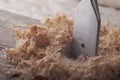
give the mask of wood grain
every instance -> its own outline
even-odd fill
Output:
[[[100,5],[108,6],[111,7],[115,8],[120,9],[120,0],[98,0]]]
[[[0,9],[3,9],[1,10],[0,11],[0,80],[10,80],[8,76],[5,73],[8,68],[5,69],[4,62],[4,56],[1,50],[6,47],[12,47],[15,43],[14,37],[12,33],[11,28],[14,26],[23,26],[35,24],[40,24],[40,21],[36,19],[42,19],[46,17],[54,15],[57,11],[61,13],[66,13],[70,16],[73,16],[75,9],[79,2],[78,0],[57,0],[59,1],[54,0],[50,1],[51,0],[20,0],[22,1],[16,0],[0,0]],[[117,10],[113,8],[100,6],[100,10],[102,19],[107,19],[113,22],[119,26],[120,26],[120,10]],[[107,3],[108,2],[104,3],[104,0],[101,0],[100,4],[109,4]],[[114,1],[114,0],[108,0],[110,1]],[[18,14],[20,15],[15,15]],[[27,18],[30,17],[32,18]],[[112,4],[114,4],[113,2]],[[6,65],[8,65],[7,63]],[[12,78],[11,80],[13,80]],[[119,0],[116,0],[117,1]],[[8,11],[10,12],[7,12]],[[11,12],[13,13],[10,13]],[[25,17],[26,16],[28,17]],[[32,19],[33,18],[35,19]]]
[[[0,80],[15,80],[13,78],[9,78],[6,74],[5,72],[8,70],[8,66],[11,66],[9,64],[5,63],[3,51],[2,53],[2,49],[6,48],[7,47],[11,47],[15,44],[15,40],[11,30],[13,26],[17,26],[22,25],[23,26],[35,24],[40,24],[40,21],[38,20],[33,19],[18,15],[8,12],[1,10],[0,11]]]

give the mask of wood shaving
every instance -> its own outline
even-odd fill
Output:
[[[116,28],[106,28],[106,25],[102,24],[101,26],[100,35],[99,52],[99,56],[93,58],[91,57],[82,56],[82,55],[77,59],[75,60],[71,58],[69,58],[62,53],[63,48],[69,43],[71,43],[72,39],[73,21],[65,16],[66,15],[61,15],[57,14],[52,18],[47,18],[47,19],[43,21],[41,25],[29,26],[25,29],[20,30],[18,29],[13,29],[16,39],[16,44],[13,48],[7,49],[9,48],[4,49],[4,53],[6,54],[6,59],[10,62],[17,66],[16,67],[9,70],[8,72],[11,76],[18,75],[20,80],[113,80],[117,79],[120,75],[120,28],[114,27]]]

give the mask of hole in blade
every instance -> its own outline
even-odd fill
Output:
[[[81,47],[84,48],[85,48],[85,44],[83,43],[81,43]]]

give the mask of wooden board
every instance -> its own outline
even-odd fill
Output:
[[[11,65],[7,64],[4,65],[5,61],[4,59],[4,55],[2,51],[2,49],[4,49],[6,47],[12,47],[14,45],[15,41],[14,37],[11,30],[13,26],[18,26],[22,25],[23,26],[35,24],[40,24],[40,21],[38,20],[33,19],[18,15],[8,12],[6,12],[2,10],[0,10],[0,80],[13,80],[12,78],[10,79],[5,73],[7,70],[9,68],[7,67]]]
[[[100,5],[107,6],[115,8],[120,9],[120,0],[98,0]]]
[[[25,16],[27,16],[38,19],[41,19],[42,16],[46,17],[49,15],[47,14],[52,14],[52,16],[54,12],[58,10],[61,10],[61,14],[62,12],[62,11],[70,14],[73,15],[75,7],[77,6],[78,2],[76,1],[72,3],[71,2],[68,4],[66,3],[69,2],[69,0],[66,2],[61,2],[66,0],[63,0],[61,1],[59,0],[60,3],[60,5],[57,1],[52,3],[53,2],[45,3],[48,5],[43,6],[43,4],[40,4],[35,2],[31,0],[30,2],[29,0],[29,3],[24,0],[20,1],[19,2],[21,3],[17,4],[19,3],[15,4],[11,2],[17,2],[16,0],[0,0],[0,3],[2,3],[4,4],[0,4],[2,5],[2,7],[0,6],[0,9],[4,9],[5,10],[9,9],[8,11],[20,13],[21,15],[17,15],[12,13],[1,10],[0,11],[0,80],[10,80],[10,78],[4,73],[8,70],[4,70],[5,66],[3,65],[4,61],[4,57],[2,56],[4,56],[1,50],[6,47],[11,47],[13,46],[15,42],[11,29],[14,26],[23,26],[35,24],[40,24],[40,21],[38,20],[33,19],[26,17]],[[114,8],[104,7],[100,6],[100,10],[102,19],[107,19],[114,22],[118,25],[120,26],[120,11],[118,10],[112,9]],[[17,9],[16,5],[20,6],[19,7],[19,9]],[[27,11],[28,8],[30,8],[31,9]],[[65,6],[60,6],[63,4]],[[24,16],[20,16],[22,15],[26,15]],[[11,7],[9,6],[14,5]],[[42,0],[43,2],[45,1],[43,0]],[[74,0],[70,0],[71,1],[73,1]],[[33,8],[31,6],[32,4]],[[2,8],[3,6],[5,8]],[[10,66],[7,64],[6,64],[6,65]],[[52,5],[49,4],[54,4]],[[22,11],[19,10],[21,9]],[[36,0],[38,1],[40,0]],[[36,15],[37,13],[37,17]],[[11,80],[13,80],[12,78]],[[56,6],[58,7],[55,7]]]
[[[21,1],[17,0],[0,0],[0,9],[16,13],[17,14],[23,15],[29,17],[37,19],[42,19],[46,17],[54,15],[56,12],[62,12],[68,14],[66,15],[70,15],[75,11],[73,11],[76,7],[79,2],[78,0],[19,0]]]

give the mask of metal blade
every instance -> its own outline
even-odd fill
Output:
[[[77,10],[75,14],[74,21],[75,21],[74,24],[73,36],[72,49],[72,55],[76,57],[80,55],[81,54],[92,56],[96,56],[97,54],[98,37],[99,34],[100,22],[99,23],[100,19],[97,15],[100,15],[95,13],[99,13],[97,12],[95,12],[96,7],[95,9],[94,6],[91,2],[91,0],[82,0],[77,8]]]

